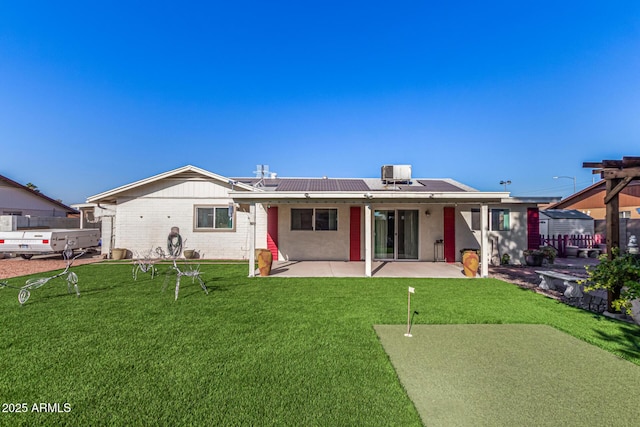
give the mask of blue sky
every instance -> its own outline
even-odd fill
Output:
[[[414,177],[449,177],[484,191],[502,191],[501,180],[512,180],[507,189],[517,196],[566,196],[573,192],[573,181],[552,176],[575,176],[579,190],[591,184],[595,177],[581,163],[640,155],[640,1],[545,1],[534,2],[493,1],[317,2],[173,2],[0,1],[0,173],[21,183],[33,182],[44,193],[68,204],[84,202],[87,197],[188,163],[227,176],[251,176],[257,164],[267,164],[282,177],[378,177],[383,164],[412,164]]]

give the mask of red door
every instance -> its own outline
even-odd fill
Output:
[[[444,255],[446,262],[450,263],[454,263],[456,261],[455,234],[455,207],[444,207],[444,229],[443,233],[444,239]]]
[[[539,213],[539,208],[527,208],[527,242],[528,249],[538,249],[540,245]]]
[[[273,261],[278,260],[278,207],[268,207],[267,212],[267,249],[272,253],[272,257]]]
[[[361,207],[351,207],[350,210],[350,261],[361,261]]]

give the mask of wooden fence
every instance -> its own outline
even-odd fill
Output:
[[[592,248],[604,243],[604,238],[599,234],[595,235],[552,235],[548,236],[540,235],[540,241],[542,246],[551,246],[558,250],[558,256],[562,257],[566,257],[566,246],[576,246],[582,248]]]

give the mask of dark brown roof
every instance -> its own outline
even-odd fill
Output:
[[[10,179],[0,174],[0,180],[6,183],[11,186],[19,188],[58,206],[68,213],[77,213],[78,211],[71,207],[64,204],[45,195],[38,191],[32,189]]]
[[[370,189],[363,180],[357,179],[301,179],[294,178],[290,179],[281,179],[276,191],[369,191]]]

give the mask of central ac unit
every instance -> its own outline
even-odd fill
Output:
[[[388,182],[409,182],[411,179],[411,165],[384,165],[381,169],[381,180]]]

